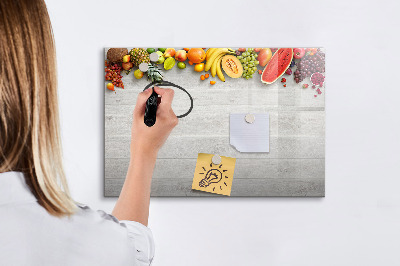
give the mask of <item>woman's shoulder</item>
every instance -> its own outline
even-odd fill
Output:
[[[14,261],[22,262],[17,264],[26,265],[31,264],[38,265],[44,250],[50,254],[48,265],[56,265],[56,261],[64,261],[66,265],[123,265],[132,264],[138,260],[137,249],[138,242],[130,236],[129,230],[116,219],[102,211],[96,211],[86,207],[79,207],[73,215],[61,218],[51,215],[35,201],[8,204],[0,206],[0,234],[4,243],[9,243],[0,247],[0,265],[12,265],[3,262]],[[29,248],[30,252],[21,254],[20,250],[14,247],[22,245]]]
[[[155,246],[151,230],[146,226],[138,222],[123,220],[121,221],[112,215],[102,210],[95,210],[84,204],[78,203],[78,209],[73,218],[75,225],[80,227],[83,229],[96,234],[100,234],[104,240],[104,238],[113,243],[117,242],[124,243],[130,247],[134,251],[136,259],[140,261],[151,263],[154,255]]]

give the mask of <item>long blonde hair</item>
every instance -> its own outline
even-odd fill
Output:
[[[51,24],[44,0],[0,0],[0,7],[0,164],[0,172],[15,171],[23,172],[27,183],[40,204],[52,215],[60,216],[73,214],[76,206],[70,196],[63,168],[59,125],[55,47]]]

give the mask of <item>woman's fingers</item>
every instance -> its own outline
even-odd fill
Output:
[[[139,117],[144,116],[145,108],[147,99],[149,98],[152,93],[152,88],[149,88],[144,91],[140,93],[139,93],[134,111],[134,116]]]
[[[154,87],[154,91],[161,96],[161,102],[157,110],[157,115],[160,119],[165,121],[169,125],[176,126],[178,120],[176,116],[171,107],[172,102],[174,97],[174,90],[170,89],[165,89],[157,87]],[[146,89],[146,91],[139,93],[134,111],[134,118],[139,119],[143,117],[145,112],[145,108],[147,100],[152,93],[152,88]]]
[[[161,96],[161,102],[160,106],[163,105],[162,108],[170,108],[174,97],[174,90],[172,89],[165,89],[157,87],[154,87],[155,92]]]

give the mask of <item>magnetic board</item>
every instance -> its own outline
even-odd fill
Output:
[[[205,71],[195,72],[196,64],[190,65],[188,58],[184,62],[186,66],[183,70],[178,67],[178,59],[170,70],[164,70],[164,64],[157,65],[165,80],[175,83],[183,87],[192,95],[194,106],[192,112],[186,117],[182,118],[158,154],[152,182],[151,196],[222,196],[205,192],[192,190],[192,182],[197,158],[199,153],[217,154],[237,159],[232,186],[231,197],[240,196],[252,197],[269,196],[315,196],[320,197],[325,195],[325,83],[313,85],[307,72],[319,70],[325,78],[325,65],[322,72],[321,62],[314,62],[312,58],[316,53],[325,54],[324,48],[304,48],[305,54],[301,59],[295,59],[289,71],[271,84],[261,83],[261,72],[265,67],[258,66],[251,78],[230,78],[224,71],[225,83],[209,72],[209,77],[202,80],[201,75],[206,75]],[[129,162],[132,115],[138,93],[150,82],[144,73],[143,78],[136,79],[133,72],[139,67],[135,66],[127,76],[122,70],[123,89],[115,86],[113,91],[106,88],[109,81],[105,81],[104,96],[104,128],[105,132],[104,147],[104,196],[119,196],[126,174]],[[269,152],[262,153],[240,152],[230,144],[229,118],[232,113],[269,113]],[[190,106],[188,96],[180,90],[175,90],[175,97],[172,107],[176,114],[186,112]],[[295,76],[299,77],[296,68],[301,68],[300,82],[296,83]],[[241,56],[237,48],[233,48],[233,56]],[[107,52],[109,48],[105,48],[105,58],[107,63]],[[271,48],[271,54],[275,53],[277,48]],[[176,46],[175,51],[184,49]],[[316,68],[313,64],[320,64]],[[131,51],[131,47],[126,48]]]

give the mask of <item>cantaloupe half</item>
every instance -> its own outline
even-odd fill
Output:
[[[225,55],[222,59],[222,63],[221,61],[222,67],[223,69],[228,76],[232,78],[237,78],[241,77],[243,73],[243,69],[242,65],[238,59],[235,56],[231,55]]]

